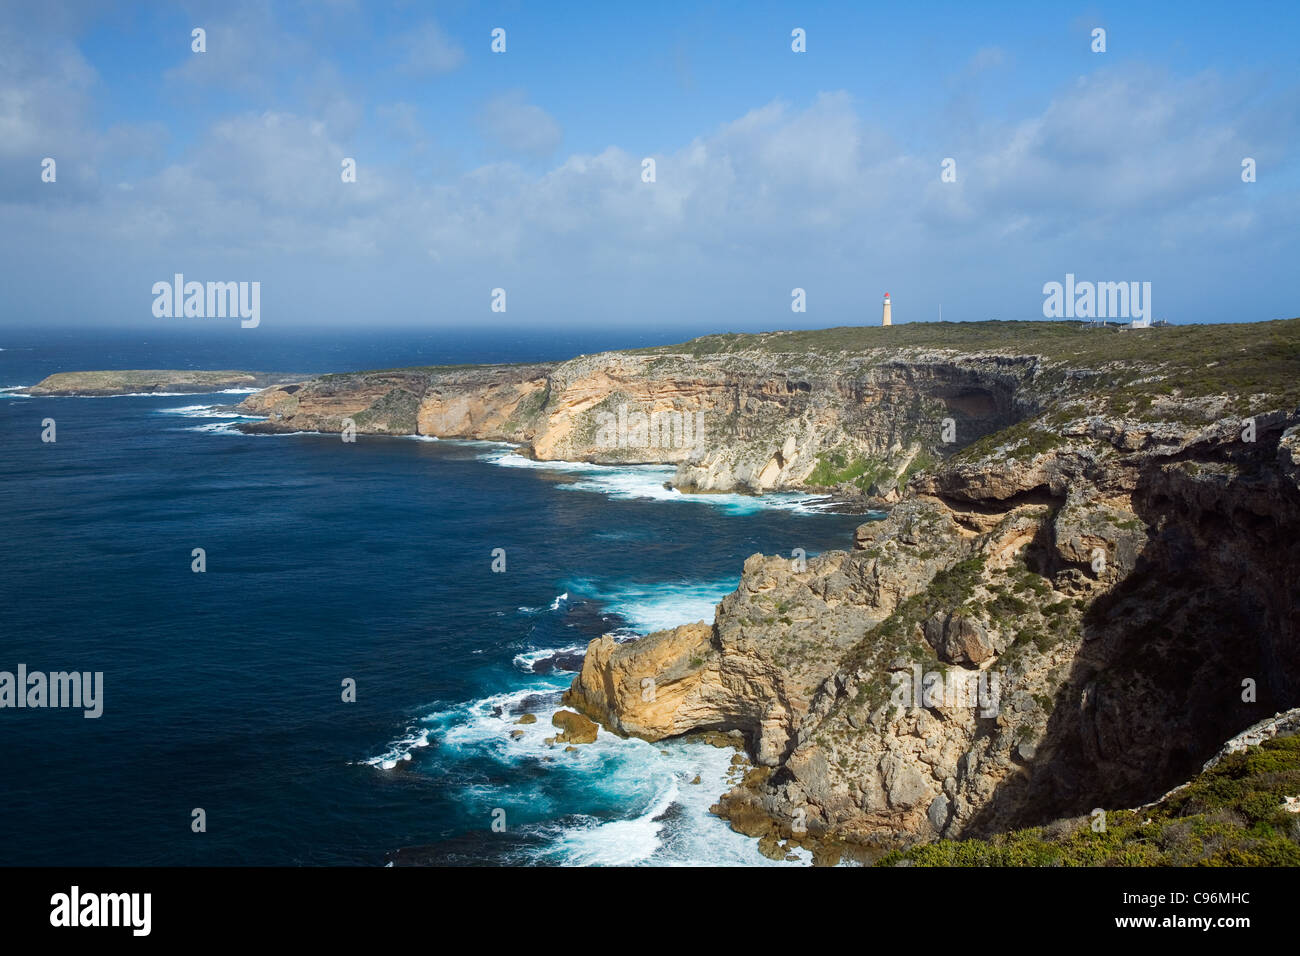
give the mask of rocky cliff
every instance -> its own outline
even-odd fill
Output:
[[[404,433],[517,442],[536,459],[621,463],[677,464],[676,485],[686,491],[760,491],[813,487],[896,496],[899,476],[940,454],[1017,421],[1026,411],[1015,404],[1041,365],[1036,355],[970,353],[866,340],[850,350],[773,335],[707,338],[678,346],[585,356],[552,365],[439,367],[322,376],[273,388],[249,398],[244,407],[269,420],[244,427],[256,431],[341,431],[350,419],[359,433]]]
[[[340,432],[350,423],[360,434],[409,434],[525,442],[532,439],[535,413],[545,395],[549,365],[502,365],[417,368],[326,375],[273,387],[251,395],[242,406],[253,414],[267,417],[265,421],[243,426],[250,431],[307,431]]]
[[[1300,414],[1294,389],[1300,367],[1300,323],[1276,323],[1216,357],[1184,339],[1162,339],[1160,357],[1095,365],[1041,356],[1000,401],[1020,418],[915,474],[887,518],[861,526],[852,549],[801,562],[757,555],[747,561],[740,587],[720,604],[713,622],[648,636],[630,645],[594,642],[568,702],[617,731],[655,739],[699,729],[739,729],[758,768],[716,808],[744,833],[805,842],[832,859],[844,848],[873,850],[942,837],[986,835],[1105,807],[1126,807],[1153,799],[1196,772],[1225,740],[1260,717],[1300,703]],[[928,367],[921,398],[932,397]]]
[[[253,428],[338,430],[350,418],[360,431],[511,440],[539,459],[674,463],[682,490],[826,489],[894,503],[886,518],[861,525],[851,548],[806,559],[755,555],[713,619],[623,643],[594,640],[566,702],[616,732],[655,740],[695,731],[740,731],[756,767],[715,808],[744,833],[813,845],[822,860],[940,838],[980,836],[1106,807],[1138,806],[1189,778],[1227,739],[1262,716],[1300,704],[1300,319],[1281,322],[1121,331],[1055,322],[948,324],[710,337],[676,346],[588,356],[552,365],[418,369],[324,377],[262,391],[245,404],[269,419]]]

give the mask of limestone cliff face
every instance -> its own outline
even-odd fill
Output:
[[[527,442],[531,437],[532,408],[540,404],[549,365],[512,365],[508,366],[472,366],[398,370],[327,375],[270,388],[250,396],[242,406],[253,414],[266,416],[268,420],[243,427],[250,431],[342,431],[349,419],[361,434],[415,434],[473,439]]]
[[[758,765],[777,767],[789,754],[820,687],[867,630],[888,616],[904,599],[924,587],[940,566],[937,554],[914,552],[906,562],[889,560],[858,550],[851,554],[833,551],[798,564],[789,559],[754,555],[746,562],[740,587],[722,601],[712,628],[702,622],[617,645],[608,636],[590,644],[582,671],[570,692],[570,703],[621,733],[659,739],[693,730],[738,729],[745,734]],[[909,502],[895,512],[918,518],[913,521],[894,520],[864,526],[859,536],[859,548],[872,541],[881,554],[897,552],[925,535],[929,541],[962,550],[969,533],[929,503]],[[652,687],[656,693],[647,698],[643,688]]]
[[[465,376],[444,375],[430,382],[418,407],[416,421],[418,434],[442,437],[459,436],[479,438],[502,438],[508,440],[527,440],[531,435],[528,412],[542,401],[547,383],[537,367],[523,371],[501,371],[494,380],[483,382],[473,375]]]
[[[738,716],[728,706],[728,698],[715,692],[722,680],[718,670],[720,655],[712,643],[712,629],[699,622],[659,633],[654,641],[619,645],[608,635],[590,643],[582,666],[587,679],[576,682],[564,701],[587,714],[600,714],[609,728],[621,734],[656,739],[729,723]]]
[[[1156,797],[1192,774],[1230,736],[1260,717],[1300,702],[1300,410],[1256,416],[1254,441],[1243,441],[1240,419],[1149,430],[1118,419],[1091,419],[1058,425],[1061,445],[1016,457],[1017,437],[914,478],[907,497],[883,520],[861,526],[852,551],[821,555],[801,569],[780,558],[750,557],[738,590],[719,604],[713,626],[693,625],[689,649],[664,633],[595,649],[569,695],[576,706],[610,726],[653,739],[702,728],[742,730],[755,761],[772,772],[725,795],[717,809],[746,832],[884,846],[944,836],[981,835],[1104,807],[1132,806]],[[691,672],[690,700],[708,707],[645,702],[627,689],[683,669],[687,653],[704,665]]]
[[[1006,426],[1019,416],[1017,389],[1035,373],[1039,360],[1029,355],[960,356],[949,352],[874,350],[858,355],[789,354],[754,348],[704,356],[664,349],[585,356],[555,365],[416,369],[326,376],[271,389],[249,398],[244,407],[271,420],[247,429],[339,431],[350,418],[361,433],[405,433],[520,442],[538,460],[677,464],[676,485],[686,491],[765,491],[834,484],[834,476],[817,477],[818,462],[832,453],[845,463],[874,463],[889,489],[919,454],[936,455]],[[949,423],[955,437],[944,440],[944,423]]]

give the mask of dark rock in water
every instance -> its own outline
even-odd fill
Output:
[[[558,652],[535,662],[532,666],[532,672],[541,675],[549,674],[559,671],[576,673],[580,671],[586,652]]]
[[[584,637],[591,638],[598,637],[625,624],[621,618],[608,612],[603,604],[589,600],[575,600],[570,602],[564,620],[566,626],[580,632]],[[577,652],[580,658],[582,652]]]
[[[561,692],[555,692],[531,694],[518,701],[507,706],[497,705],[493,707],[493,716],[515,716],[519,715],[528,716],[538,711],[550,709],[558,704],[561,696]],[[520,719],[517,723],[533,722]]]
[[[686,812],[684,807],[677,802],[673,802],[660,814],[654,818],[655,821],[670,824],[686,821]]]
[[[744,748],[746,739],[741,731],[733,729],[725,732],[712,730],[700,731],[694,731],[688,734],[683,738],[691,741],[705,743],[718,748]]]

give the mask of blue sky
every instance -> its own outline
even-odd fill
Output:
[[[151,285],[178,272],[198,281],[261,281],[263,326],[608,326],[740,329],[825,326],[878,321],[880,294],[891,291],[896,322],[944,319],[1042,318],[1043,284],[1073,273],[1082,281],[1151,281],[1155,316],[1177,321],[1243,321],[1300,315],[1294,283],[1300,220],[1300,4],[1126,4],[769,4],[232,3],[7,5],[0,14],[1,324],[151,325],[153,319]],[[507,289],[507,315],[488,310],[494,287]],[[357,183],[340,181],[342,158],[357,160]],[[40,181],[42,158],[56,158],[57,182]],[[790,312],[792,288],[806,289],[807,312]],[[792,28],[807,31],[807,53],[791,52]],[[207,30],[207,52],[191,52],[192,28]],[[506,29],[506,53],[489,50],[494,27]],[[1242,158],[1256,160],[1257,182],[1241,182]],[[956,159],[957,182],[941,182],[941,161]],[[641,182],[643,158],[656,159],[656,182]],[[1091,51],[1093,28],[1106,29],[1106,52]]]

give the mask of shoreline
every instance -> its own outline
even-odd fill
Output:
[[[1135,806],[1184,781],[1261,707],[1279,712],[1296,703],[1294,598],[1288,582],[1300,560],[1300,375],[1282,338],[1300,333],[1300,321],[1161,329],[1159,354],[1150,353],[1150,335],[1094,336],[1067,322],[974,323],[706,338],[650,350],[603,353],[546,365],[403,369],[319,376],[250,394],[240,407],[267,420],[234,426],[240,434],[356,433],[502,442],[539,467],[618,470],[645,466],[602,451],[595,419],[609,407],[712,415],[706,448],[662,447],[648,464],[677,470],[658,490],[706,501],[722,493],[745,499],[794,491],[811,502],[880,518],[859,525],[847,550],[748,558],[737,587],[715,607],[713,624],[654,631],[627,645],[592,642],[565,699],[609,730],[654,741],[701,729],[739,729],[760,772],[717,804],[733,823],[772,839],[805,833],[797,818],[822,842],[930,841],[994,834],[1098,806]],[[993,714],[944,703],[894,707],[888,685],[912,665],[942,674],[975,675],[996,668],[1004,693]],[[1238,661],[1254,662],[1259,700],[1220,686]],[[640,698],[639,683],[655,679],[661,698]],[[1239,530],[1229,555],[1221,545],[1224,525]]]

